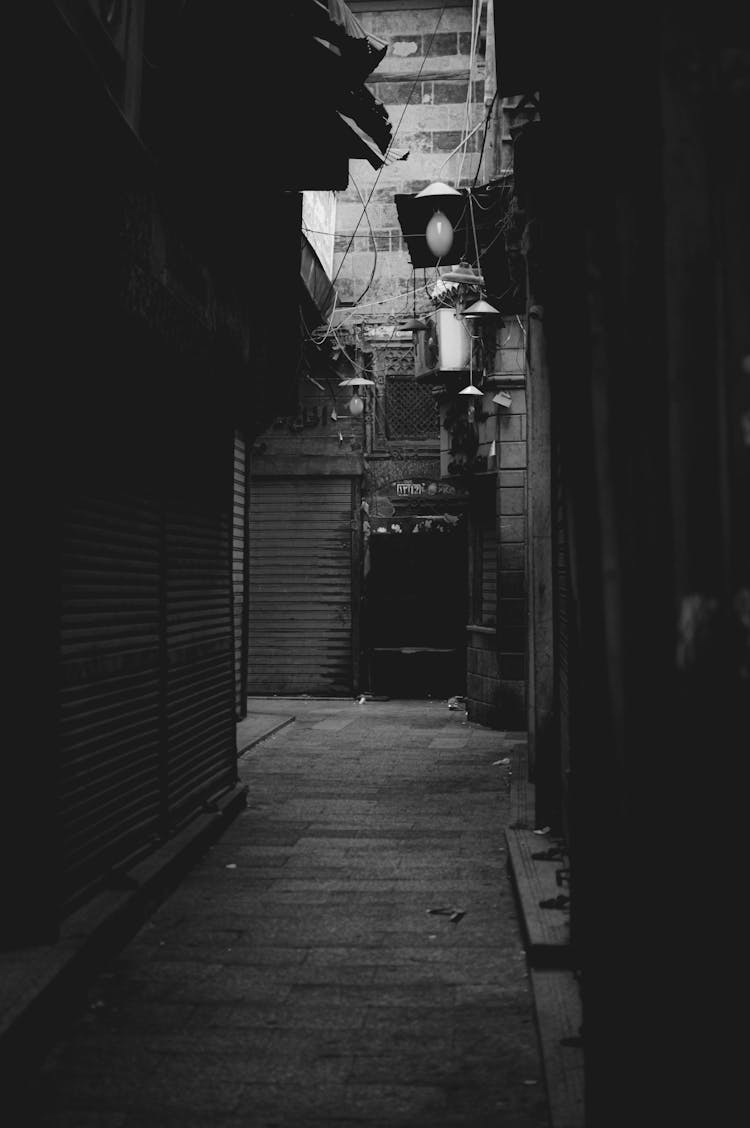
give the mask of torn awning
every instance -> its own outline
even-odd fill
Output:
[[[312,245],[303,233],[301,237],[301,251],[300,274],[303,287],[303,312],[308,329],[312,329],[330,318],[335,302],[336,290]]]
[[[392,129],[386,107],[364,84],[388,51],[388,42],[368,33],[342,0],[306,0],[298,0],[297,7],[319,53],[319,60],[315,73],[310,72],[309,81],[314,80],[318,91],[329,98],[331,107],[338,116],[339,134],[345,146],[353,147],[346,155],[367,159],[376,169],[385,163],[392,136]]]
[[[313,21],[313,34],[324,39],[341,54],[359,82],[363,82],[376,68],[385,56],[388,45],[386,41],[368,32],[343,0],[312,0],[311,17]]]
[[[356,124],[356,120],[337,110],[338,117],[344,126],[351,134],[351,146],[348,150],[348,156],[367,160],[374,168],[378,168],[385,164],[391,164],[397,161],[407,159],[410,150],[402,149],[397,149],[389,145],[383,153],[370,136]]]

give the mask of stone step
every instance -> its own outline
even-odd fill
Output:
[[[582,1013],[579,986],[574,973],[568,969],[532,968],[529,973],[533,996],[538,1035],[547,1092],[551,1128],[584,1128],[584,1057],[581,1036]]]
[[[537,859],[533,855],[562,848],[546,836],[537,834],[530,830],[509,828],[505,834],[508,850],[508,863],[517,899],[522,931],[528,960],[530,967],[549,967],[572,968],[575,964],[570,938],[569,888],[566,881],[558,883],[558,874],[562,871],[562,877],[568,869],[568,861],[565,855],[551,859]],[[544,907],[543,902],[560,902],[560,907]]]

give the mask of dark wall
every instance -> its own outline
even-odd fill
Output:
[[[104,507],[128,500],[127,535],[133,543],[140,535],[132,499],[163,521],[189,522],[195,544],[199,527],[217,530],[199,587],[218,583],[217,596],[218,647],[231,651],[230,556],[224,553],[223,530],[231,526],[232,486],[231,455],[234,429],[255,435],[284,407],[299,357],[299,195],[279,192],[223,193],[221,167],[203,175],[212,192],[196,194],[140,144],[75,35],[50,4],[20,46],[29,61],[19,91],[24,110],[23,127],[13,133],[9,159],[14,168],[9,262],[14,280],[8,346],[17,366],[8,396],[7,479],[13,486],[7,526],[13,548],[8,590],[11,604],[6,645],[13,669],[9,678],[9,731],[22,734],[6,759],[6,793],[23,798],[4,821],[10,848],[4,852],[4,922],[8,944],[55,936],[65,883],[59,847],[62,833],[59,693],[63,685],[60,656],[68,589],[62,545],[70,542],[70,516],[96,496]],[[171,644],[180,652],[180,693],[196,694],[188,673],[206,647],[194,602],[192,639],[174,642],[175,619],[165,604],[156,620],[158,664]],[[84,554],[72,539],[76,597],[94,598]],[[226,693],[228,723],[216,741],[227,749],[225,782],[233,778],[233,692]],[[162,595],[183,583],[155,543],[154,552],[163,562]],[[92,638],[87,658],[100,663],[102,643]],[[168,698],[175,684],[162,669],[161,690]],[[159,819],[162,833],[169,821],[166,805]],[[181,781],[169,783],[175,802]],[[128,615],[128,597],[122,592],[122,613]],[[106,740],[96,755],[107,758]]]
[[[747,712],[747,446],[741,438],[748,401],[748,212],[748,98],[748,43],[721,5],[709,22],[686,19],[684,9],[666,4],[611,12],[580,5],[538,32],[548,45],[542,90],[542,134],[518,140],[515,173],[522,206],[538,220],[542,248],[534,286],[547,323],[554,434],[570,570],[566,601],[574,648],[568,669],[572,926],[582,965],[587,1121],[594,1128],[726,1119],[733,1085],[716,1086],[734,1055],[724,1009],[734,990],[731,967],[743,819],[735,783],[750,733]],[[578,107],[575,176],[562,174],[570,165],[570,106]]]

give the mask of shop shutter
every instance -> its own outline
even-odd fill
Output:
[[[353,688],[352,619],[352,523],[354,488],[352,478],[259,478],[252,481],[250,503],[250,568],[249,693],[254,694],[349,695]]]
[[[234,643],[231,559],[231,497],[223,509],[209,503],[203,507],[189,501],[170,503],[165,520],[166,661],[167,787],[170,826],[177,824],[200,803],[230,786],[236,777]]]
[[[115,497],[82,496],[67,505],[62,522],[60,749],[59,819],[61,842],[61,881],[63,908],[73,909],[113,869],[152,841],[159,829],[160,654],[159,639],[160,605],[160,515],[153,501],[120,493]]]
[[[246,549],[247,503],[248,497],[246,475],[246,445],[244,437],[238,431],[234,439],[234,479],[233,502],[232,557],[232,578],[233,600],[235,699],[235,714],[238,721],[247,715],[247,658],[246,612],[247,608],[246,574],[247,558]]]

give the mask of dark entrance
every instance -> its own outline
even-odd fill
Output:
[[[400,698],[448,697],[465,693],[466,601],[466,536],[464,519],[453,517],[450,522],[439,519],[414,531],[414,518],[396,519],[402,531],[373,532],[369,539],[369,567],[366,583],[365,647],[369,661],[370,687],[374,694]]]

